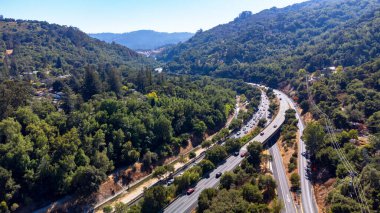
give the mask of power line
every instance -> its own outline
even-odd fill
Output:
[[[349,173],[352,179],[352,183],[355,195],[357,198],[360,204],[361,212],[362,210],[362,213],[364,208],[364,212],[370,212],[364,193],[364,191],[360,184],[360,180],[358,180],[357,186],[355,183],[355,177],[358,173],[356,172],[354,168],[346,157],[344,153],[341,149],[340,145],[337,141],[334,132],[333,126],[329,118],[329,116],[324,113],[315,103],[310,92],[309,87],[308,81],[308,77],[306,74],[306,84],[308,96],[309,103],[311,103],[312,107],[324,118],[325,126],[325,127],[333,145],[334,150],[337,152],[338,156],[343,164],[343,165]]]

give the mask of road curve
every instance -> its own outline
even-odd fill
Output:
[[[308,177],[308,172],[307,174],[309,161],[307,158],[305,154],[306,152],[306,148],[305,144],[302,139],[302,136],[304,128],[305,128],[300,115],[299,114],[296,108],[296,105],[291,98],[290,98],[281,92],[285,98],[289,105],[292,109],[296,110],[296,118],[298,119],[298,123],[297,125],[298,127],[300,132],[299,137],[299,152],[298,156],[299,160],[299,167],[298,169],[301,181],[301,198],[302,208],[304,213],[317,213],[318,211],[318,207],[317,207],[313,191],[312,185]]]
[[[278,186],[277,185],[278,196],[282,201],[284,205],[284,209],[281,211],[288,213],[293,213],[297,212],[292,196],[288,182],[283,162],[282,157],[277,144],[274,144],[269,150],[272,157],[272,171]],[[286,99],[286,95],[277,90],[273,90],[280,101],[280,109],[278,113],[283,116],[285,121],[285,112],[290,108],[288,103]]]
[[[190,212],[197,206],[198,198],[200,194],[204,189],[209,188],[216,187],[219,183],[219,179],[215,178],[216,173],[221,172],[231,171],[240,164],[243,159],[239,156],[230,156],[223,164],[218,166],[214,171],[210,173],[210,177],[200,180],[195,187],[195,192],[189,195],[183,195],[179,197],[168,206],[164,211],[169,213],[180,212]],[[263,143],[267,141],[271,136],[275,134],[280,126],[281,126],[285,119],[285,112],[289,107],[289,106],[283,97],[280,103],[280,108],[278,113],[274,119],[262,132],[265,134],[259,135],[254,138],[249,142],[256,141]],[[285,173],[283,168],[281,159],[275,158],[278,160],[272,164],[274,167],[278,168],[278,172],[281,181],[279,185],[283,186],[285,180],[286,185],[287,185]],[[286,212],[296,212],[294,206],[293,201],[290,196],[290,202],[284,202],[286,206]],[[282,199],[288,201],[289,196],[289,187],[283,187],[283,190],[281,192]],[[247,150],[248,143],[242,147],[241,151]],[[274,128],[275,124],[278,127]]]

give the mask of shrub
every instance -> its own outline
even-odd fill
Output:
[[[189,154],[189,158],[191,159],[196,157],[196,153],[193,151],[192,150]]]

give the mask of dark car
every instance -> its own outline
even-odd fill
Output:
[[[264,135],[264,132],[261,132],[260,134],[261,136]]]
[[[188,195],[192,194],[195,190],[195,188],[189,188],[187,191],[187,195]]]
[[[174,179],[172,178],[167,181],[167,185],[169,186],[174,183]]]
[[[239,152],[234,152],[234,156],[238,156],[239,154]]]
[[[222,172],[217,172],[219,173],[216,173],[215,177],[218,178],[222,175]]]

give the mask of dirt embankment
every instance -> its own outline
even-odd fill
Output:
[[[313,185],[315,196],[319,211],[320,211],[323,213],[327,213],[326,209],[328,209],[327,207],[326,199],[329,193],[333,190],[336,180],[335,178],[331,178],[326,181],[322,183],[318,183],[314,185]]]

